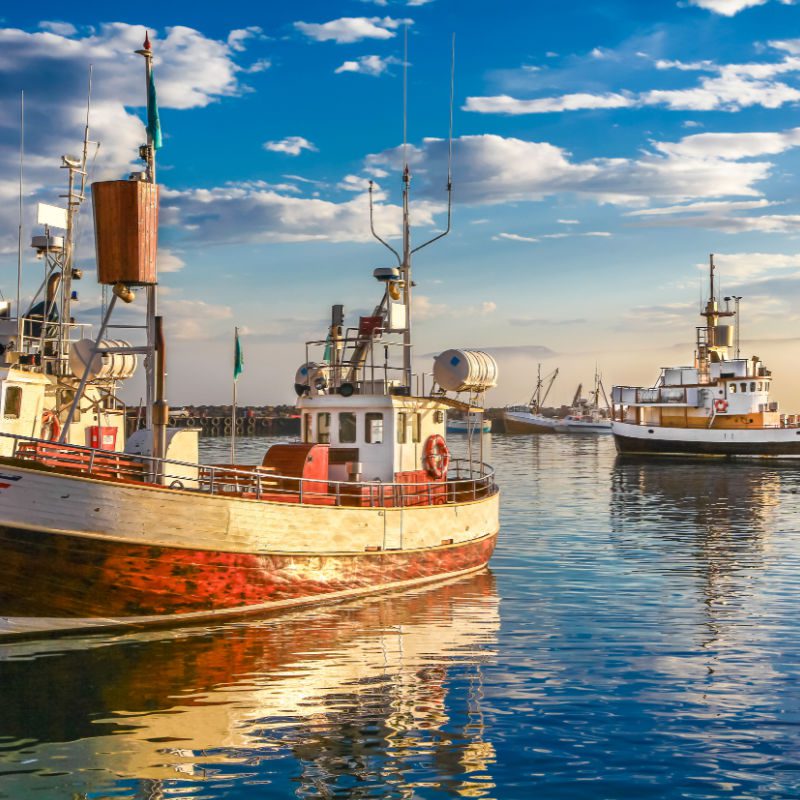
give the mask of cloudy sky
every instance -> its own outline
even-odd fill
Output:
[[[162,307],[171,335],[169,399],[173,402],[224,402],[229,394],[232,327],[242,327],[246,363],[239,396],[251,403],[291,401],[294,370],[304,359],[304,340],[322,334],[330,303],[342,302],[353,315],[371,307],[379,291],[370,273],[392,259],[369,235],[366,187],[376,181],[376,225],[386,238],[399,232],[403,31],[409,36],[409,151],[417,242],[441,229],[445,209],[450,39],[456,33],[454,232],[415,260],[417,366],[427,370],[427,354],[455,345],[494,351],[503,372],[494,404],[526,400],[539,360],[545,370],[562,369],[553,397],[564,402],[598,364],[606,383],[651,383],[662,364],[689,363],[708,253],[715,251],[724,294],[742,294],[743,346],[774,367],[777,398],[800,410],[800,377],[794,367],[800,340],[800,37],[800,7],[789,0],[607,0],[572,3],[508,0],[302,0],[226,6],[178,2],[110,13],[108,3],[84,2],[70,7],[45,1],[8,10],[0,23],[0,280],[6,296],[15,293],[19,92],[24,89],[26,110],[25,225],[30,230],[37,201],[60,202],[59,156],[81,146],[88,67],[93,66],[92,138],[101,142],[91,166],[93,179],[120,178],[133,168],[143,133],[144,69],[137,50],[147,27],[152,37],[165,146],[160,152]],[[90,320],[96,313],[99,292],[88,274],[76,314]],[[80,263],[90,274],[93,256],[90,213],[85,213],[80,238]],[[38,283],[41,268],[26,253],[25,284],[29,292]]]

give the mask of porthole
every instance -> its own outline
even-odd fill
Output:
[[[652,429],[648,429],[648,433],[651,434],[655,433],[654,432],[654,430]]]

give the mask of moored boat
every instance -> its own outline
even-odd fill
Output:
[[[622,454],[649,455],[678,455],[757,458],[800,458],[800,427],[797,416],[781,414],[777,401],[771,400],[772,374],[757,355],[741,358],[739,344],[739,297],[726,297],[724,309],[720,307],[715,288],[713,254],[709,260],[709,298],[701,314],[706,323],[697,329],[694,365],[662,368],[658,381],[651,387],[615,386],[612,391],[613,413],[612,431],[617,449]],[[729,307],[732,298],[735,302],[734,310]],[[729,320],[735,321],[735,326],[725,323]]]
[[[541,363],[537,369],[537,381],[531,397],[527,404],[506,407],[503,411],[503,417],[505,432],[511,434],[548,433],[558,432],[559,420],[555,417],[547,416],[542,413],[542,408],[558,375],[558,368],[543,378],[541,374]]]
[[[469,434],[480,431],[482,433],[491,433],[492,429],[492,420],[484,417],[478,414],[470,414],[462,418],[454,418],[448,415],[447,420],[446,429],[448,433],[456,433]]]
[[[432,582],[482,569],[492,554],[498,530],[498,493],[492,469],[476,454],[468,459],[451,459],[444,434],[447,409],[474,413],[498,375],[495,362],[484,353],[447,350],[434,361],[435,391],[423,396],[413,394],[411,322],[411,246],[408,219],[409,169],[403,171],[404,237],[397,268],[374,270],[383,292],[372,314],[347,327],[342,305],[334,306],[326,338],[306,344],[306,360],[294,379],[302,421],[302,442],[272,445],[259,466],[199,463],[198,452],[167,427],[166,343],[155,307],[158,190],[152,125],[148,125],[148,143],[141,150],[146,169],[127,180],[93,184],[99,281],[113,286],[113,294],[76,391],[76,403],[99,378],[94,366],[98,354],[129,355],[134,348],[104,342],[116,301],[136,303],[136,287],[145,288],[148,346],[136,350],[149,356],[147,417],[153,424],[130,437],[123,453],[68,442],[69,416],[59,441],[15,433],[0,434],[7,447],[0,466],[0,617],[51,617],[53,629],[63,630],[93,619],[109,625],[170,624],[222,616],[238,616]],[[143,49],[149,86],[152,80],[152,54],[147,41]]]

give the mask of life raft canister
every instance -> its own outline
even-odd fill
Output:
[[[446,476],[450,461],[450,452],[443,437],[437,433],[428,437],[424,447],[424,463],[426,472],[433,478],[439,480]]]
[[[716,412],[721,413],[727,412],[728,408],[728,402],[723,399],[717,399],[714,404]]]

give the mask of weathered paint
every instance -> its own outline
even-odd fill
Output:
[[[394,509],[327,507],[243,499],[103,481],[16,466],[7,459],[0,471],[0,541],[0,615],[89,616],[155,616],[286,605],[406,585],[478,569],[490,558],[498,529],[498,494],[464,503]],[[387,513],[393,514],[389,531]]]
[[[0,615],[9,616],[121,617],[180,614],[304,602],[344,593],[363,593],[439,576],[444,577],[486,565],[494,549],[496,533],[465,544],[434,547],[427,549],[317,555],[301,554],[254,554],[171,548],[155,544],[145,545],[5,527],[0,527]]]

